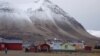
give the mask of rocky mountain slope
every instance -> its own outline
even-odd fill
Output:
[[[38,5],[39,6],[34,6],[34,5],[26,10],[25,11],[19,10],[20,9],[14,7],[10,4],[7,2],[0,2],[0,31],[1,35],[18,35],[22,37],[23,37],[24,40],[27,40],[28,39],[33,41],[42,40],[55,38],[60,39],[64,41],[85,41],[85,43],[90,44],[95,44],[98,40],[99,42],[99,38],[97,38],[91,35],[85,30],[83,26],[72,17],[70,16],[58,6],[52,3],[51,1],[47,0],[38,0],[33,3]]]

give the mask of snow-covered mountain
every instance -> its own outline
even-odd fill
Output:
[[[47,0],[38,0],[32,3],[37,5],[29,6],[31,7],[26,9],[28,10],[24,10],[24,11],[17,8],[6,2],[2,2],[2,4],[0,1],[0,33],[2,34],[6,34],[10,35],[10,33],[19,33],[17,34],[22,36],[25,32],[25,34],[27,33],[29,38],[22,38],[26,40],[26,39],[30,39],[35,41],[38,40],[42,40],[56,38],[66,41],[66,40],[75,41],[84,41],[88,44],[92,43],[92,44],[94,43],[95,45],[96,41],[99,41],[99,39],[91,35],[85,30],[83,26],[72,17],[70,16],[58,6],[52,3],[51,1]]]

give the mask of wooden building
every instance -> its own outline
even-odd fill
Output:
[[[84,47],[84,50],[89,51],[93,50],[92,49],[92,47],[87,45]]]
[[[61,47],[62,41],[58,39],[49,39],[48,41],[47,39],[47,44],[49,44],[51,48],[51,50],[57,50],[55,51],[61,50]]]
[[[50,50],[50,45],[49,45],[45,43],[43,44],[41,44],[40,47],[40,51],[43,52],[49,52]]]
[[[75,47],[75,45],[71,43],[64,43],[61,45],[61,49],[67,51],[72,51],[76,50]]]
[[[21,39],[13,37],[6,37],[2,39],[1,45],[1,49],[6,49],[7,48],[9,50],[22,50],[23,49],[22,46],[23,41]]]
[[[84,50],[84,43],[78,42],[74,43],[72,43],[74,46],[76,50]]]

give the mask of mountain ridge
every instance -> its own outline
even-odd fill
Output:
[[[60,7],[56,5],[51,2],[52,1],[46,0],[40,0],[34,3],[39,4],[39,7],[34,6],[30,7],[29,9],[28,7],[26,11],[18,10],[19,9],[14,7],[14,10],[13,7],[7,7],[5,6],[9,6],[4,4],[5,7],[0,7],[0,26],[3,26],[1,27],[0,28],[0,33],[4,35],[18,35],[22,37],[23,37],[24,40],[29,40],[33,41],[42,40],[56,38],[60,39],[64,41],[84,41],[88,44],[95,44],[98,40],[99,42],[99,38],[95,38],[97,37],[91,35],[85,30],[83,26],[72,17],[68,15],[69,14],[64,11],[62,10],[64,9],[58,8]],[[6,9],[7,11],[3,11]],[[34,7],[35,7],[37,8],[35,9]],[[9,10],[7,10],[8,8]],[[16,34],[13,34],[14,33]]]

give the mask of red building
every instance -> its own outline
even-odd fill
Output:
[[[85,49],[87,51],[92,51],[92,47],[90,46],[85,46],[84,50]]]
[[[22,50],[23,49],[22,46],[22,40],[15,38],[14,37],[10,38],[6,37],[8,38],[1,38],[0,43],[0,50],[4,50],[6,48],[9,50]]]
[[[44,52],[49,52],[50,50],[50,45],[49,45],[45,43],[46,44],[41,44],[40,47],[41,51]]]
[[[40,44],[36,46],[33,45],[25,48],[25,52],[49,52],[50,50],[50,45],[49,45],[45,43],[44,44]]]

